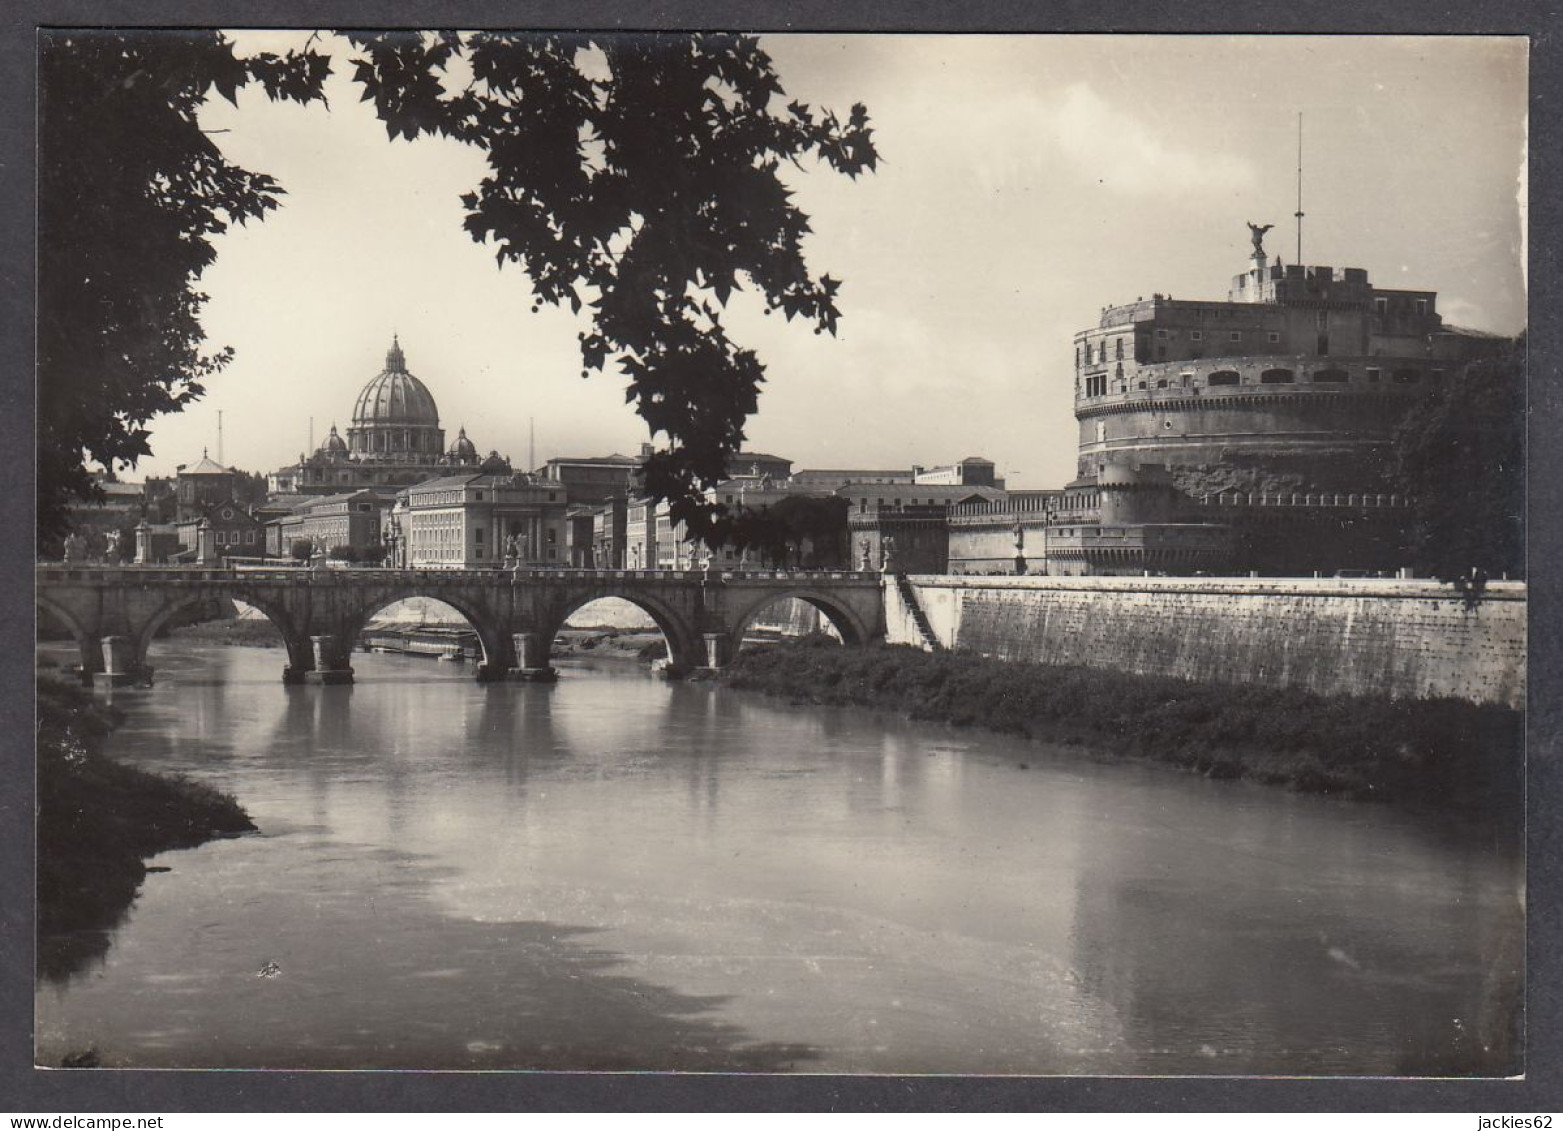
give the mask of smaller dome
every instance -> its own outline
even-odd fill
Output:
[[[448,454],[453,458],[463,460],[476,460],[479,455],[473,442],[468,439],[463,426],[459,431],[457,437],[449,447]]]
[[[327,438],[320,448],[321,452],[330,455],[345,455],[349,451],[346,442],[341,438],[335,425],[333,423]]]

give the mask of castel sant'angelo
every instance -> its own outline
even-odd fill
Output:
[[[1098,325],[1075,335],[1075,414],[1079,424],[1078,477],[1069,490],[1131,491],[1138,485],[1149,497],[1173,489],[1164,501],[1122,510],[1123,519],[1191,521],[1228,528],[1234,536],[1222,554],[1234,565],[1255,568],[1391,567],[1406,506],[1387,479],[1391,431],[1412,404],[1436,393],[1466,362],[1493,348],[1501,339],[1444,325],[1432,291],[1375,288],[1364,268],[1272,263],[1262,244],[1265,228],[1250,223],[1253,249],[1249,268],[1233,278],[1225,301],[1177,300],[1160,295],[1104,309]]]
[[[1175,299],[1159,294],[1103,309],[1097,325],[1074,335],[1074,412],[1080,429],[1076,478],[1061,489],[1009,492],[1003,501],[966,501],[951,508],[949,570],[955,573],[1043,572],[1058,575],[1384,572],[1401,568],[1411,505],[1390,479],[1393,429],[1411,407],[1437,394],[1468,362],[1503,347],[1503,338],[1444,325],[1434,291],[1375,288],[1364,269],[1273,263],[1262,244],[1269,227],[1249,224],[1253,251],[1248,269],[1232,278],[1226,300]]]

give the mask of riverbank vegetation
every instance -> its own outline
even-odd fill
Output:
[[[254,647],[281,648],[284,642],[281,634],[270,621],[262,618],[239,618],[204,621],[172,628],[167,632],[171,639],[196,643]]]
[[[556,657],[588,655],[649,663],[666,656],[666,642],[660,631],[654,629],[647,631],[609,627],[579,629],[565,628],[555,635],[551,653]]]
[[[816,638],[796,643],[741,651],[723,675],[727,685],[818,704],[864,706],[955,726],[971,726],[1042,741],[1082,746],[1124,757],[1165,763],[1214,778],[1242,779],[1364,800],[1377,800],[1485,818],[1522,812],[1523,716],[1519,711],[1452,700],[1393,701],[1382,697],[1327,697],[1296,689],[1204,684],[1083,667],[1045,666],[949,652],[929,653],[903,646],[844,648]]]
[[[147,873],[143,859],[169,849],[192,847],[214,838],[253,831],[255,825],[232,797],[187,779],[153,774],[112,760],[103,753],[103,742],[118,718],[83,688],[44,674],[37,683],[37,884],[38,976],[52,980],[62,980],[107,949],[109,932],[127,911]]]

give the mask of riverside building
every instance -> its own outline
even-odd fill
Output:
[[[952,572],[1006,572],[1022,557],[1032,573],[1333,572],[1342,569],[1389,570],[1398,566],[1410,507],[1388,482],[1392,430],[1412,406],[1436,394],[1466,363],[1493,349],[1502,339],[1445,325],[1433,291],[1377,288],[1363,268],[1271,264],[1256,229],[1250,266],[1232,279],[1225,300],[1176,299],[1159,294],[1103,309],[1097,324],[1074,337],[1074,409],[1079,428],[1077,478],[1058,493],[1020,493],[1001,504],[976,501],[952,507],[950,565]]]

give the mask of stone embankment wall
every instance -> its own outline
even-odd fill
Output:
[[[1527,588],[1520,582],[1490,582],[1480,601],[1469,607],[1451,587],[1433,581],[1311,579],[914,576],[908,580],[940,645],[1004,659],[1088,666],[1222,683],[1304,687],[1324,694],[1385,694],[1398,698],[1450,696],[1475,702],[1525,706]],[[893,584],[885,592],[889,641],[922,645],[915,621]]]

